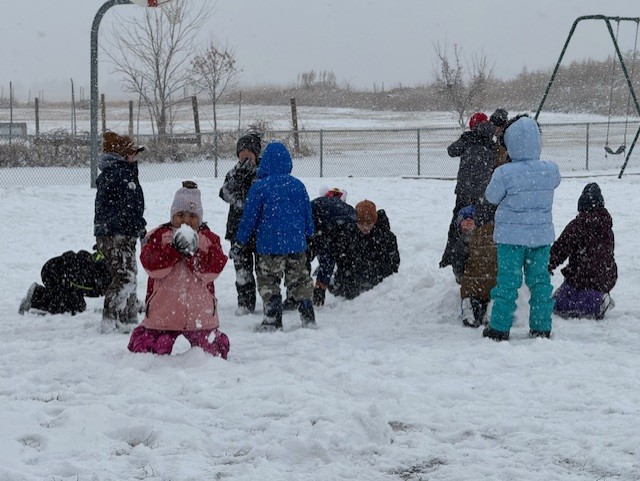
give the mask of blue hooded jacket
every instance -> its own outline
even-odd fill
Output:
[[[271,142],[264,150],[257,173],[258,179],[254,182],[249,190],[236,236],[236,241],[245,245],[255,231],[258,254],[273,255],[283,255],[303,252],[307,250],[307,237],[311,237],[314,232],[310,200],[304,184],[298,179],[290,175],[293,166],[291,157],[285,145],[279,142]]]
[[[490,203],[498,205],[495,215],[494,241],[498,243],[531,247],[538,247],[552,244],[555,237],[552,215],[552,208],[555,188],[560,184],[561,178],[557,165],[553,162],[540,160],[541,140],[538,124],[534,119],[523,116],[506,129],[504,136],[505,144],[512,161],[497,168],[494,172],[485,193],[485,197]]]

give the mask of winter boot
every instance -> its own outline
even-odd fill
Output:
[[[32,302],[34,294],[39,285],[34,282],[29,288],[24,298],[23,298],[19,307],[19,314],[22,315],[32,307]]]
[[[607,312],[613,308],[615,304],[613,300],[608,293],[604,293],[602,297],[599,313],[595,316],[596,320],[602,320]]]
[[[315,319],[315,315],[313,305],[311,299],[305,299],[299,303],[298,310],[299,310],[302,324],[302,327],[307,328],[315,329],[317,327]]]
[[[243,285],[236,283],[236,287],[238,294],[237,298],[238,300],[238,307],[235,312],[235,316],[240,316],[247,315],[253,313],[255,309],[256,301],[255,283],[248,283]]]
[[[282,329],[282,300],[281,295],[273,295],[264,306],[264,317],[262,323],[257,329],[258,332],[271,332]]]
[[[465,298],[461,300],[461,313],[460,317],[464,326],[469,327],[477,327],[474,316],[474,311],[471,298]]]
[[[103,317],[100,324],[98,328],[98,332],[102,334],[108,334],[116,331],[116,320],[112,318],[107,317]]]
[[[504,341],[509,339],[509,332],[498,331],[489,326],[487,326],[483,331],[482,336],[497,341]]]
[[[133,318],[125,321],[116,320],[115,324],[116,328],[120,333],[127,334],[131,333],[138,325],[138,318]]]
[[[534,338],[543,338],[550,339],[551,335],[551,331],[540,331],[531,329],[529,332],[529,337]]]
[[[473,311],[474,321],[474,325],[471,327],[479,327],[484,324],[487,324],[486,320],[487,314],[487,309],[489,301],[485,301],[472,297],[471,300],[471,304]]]
[[[243,316],[251,314],[254,311],[250,310],[247,306],[241,305],[236,308],[235,313],[234,311],[235,316]]]

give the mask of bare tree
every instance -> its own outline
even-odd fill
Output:
[[[438,94],[444,97],[446,105],[458,115],[458,124],[464,128],[466,117],[466,112],[471,109],[477,109],[482,106],[487,93],[489,84],[492,79],[492,68],[489,68],[487,57],[483,54],[475,54],[470,63],[462,54],[462,48],[454,44],[452,59],[446,41],[444,45],[435,44],[434,49],[438,59],[434,69],[435,84]]]
[[[298,74],[298,85],[302,88],[306,89],[325,88],[335,88],[337,84],[335,72],[326,70],[321,71],[317,74],[314,69],[310,71]]]
[[[222,95],[236,86],[238,72],[234,50],[227,47],[222,48],[212,39],[207,49],[201,54],[196,56],[192,63],[192,80],[195,86],[202,91],[206,91],[212,103],[213,113],[214,131],[217,132],[217,114],[216,110],[217,104]]]
[[[166,136],[172,98],[179,98],[184,89],[191,83],[189,72],[189,64],[194,54],[197,34],[212,12],[212,2],[203,2],[199,9],[192,10],[193,5],[187,0],[176,0],[162,8],[146,8],[141,19],[120,16],[112,32],[112,40],[106,40],[109,47],[103,50],[114,65],[114,72],[122,75],[124,91],[137,94],[148,109],[152,120],[155,124],[159,138]]]

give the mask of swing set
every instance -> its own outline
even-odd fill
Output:
[[[600,15],[579,16],[574,22],[562,50],[534,118],[537,120],[545,102],[558,71],[561,63],[578,23],[584,20],[604,20],[614,46],[615,52],[612,62],[612,67],[610,88],[606,139],[604,149],[606,155],[619,155],[626,152],[626,157],[617,178],[621,178],[637,141],[640,136],[640,125],[628,149],[626,144],[631,104],[632,99],[637,113],[640,117],[640,106],[633,85],[633,78],[635,73],[636,55],[638,40],[638,33],[640,25],[640,17],[613,17]],[[609,146],[609,139],[612,111],[615,72],[617,63],[619,63],[629,89],[626,111],[623,143],[614,150]],[[618,44],[619,27],[621,22],[636,22],[634,48],[632,58],[631,75],[628,70]],[[612,26],[612,22],[616,22],[616,32]]]

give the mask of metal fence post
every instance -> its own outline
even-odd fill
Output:
[[[421,174],[421,150],[420,133],[420,129],[417,129],[417,175],[420,176]]]
[[[218,176],[218,163],[219,159],[218,152],[218,131],[214,129],[214,176],[217,180]]]
[[[590,125],[588,122],[586,125],[586,154],[585,167],[588,172],[589,169],[589,133]]]
[[[319,135],[319,139],[320,157],[319,168],[320,166],[319,172],[319,176],[323,178],[323,130],[320,130]]]

